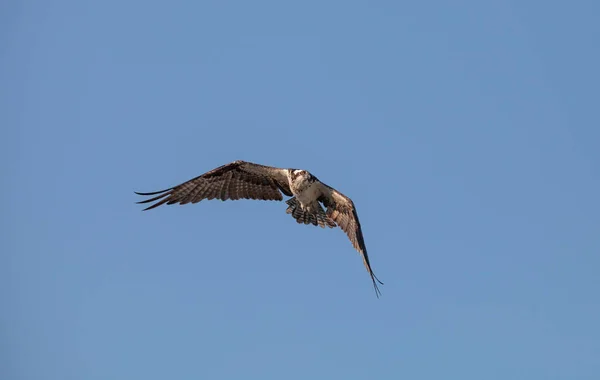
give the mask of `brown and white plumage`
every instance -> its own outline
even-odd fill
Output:
[[[364,264],[371,278],[378,297],[380,293],[377,283],[384,284],[375,276],[370,264],[358,216],[352,200],[338,191],[318,180],[315,176],[304,170],[277,168],[238,160],[219,167],[174,187],[160,191],[148,193],[135,193],[139,195],[154,197],[136,203],[154,203],[143,210],[149,210],[162,205],[196,203],[206,199],[233,200],[246,199],[283,201],[282,193],[293,198],[286,200],[288,206],[286,213],[291,214],[298,223],[311,224],[316,226],[333,228],[337,225],[345,232],[355,249],[362,255]],[[321,205],[325,206],[325,211]]]
[[[280,190],[287,195],[292,195],[289,188],[286,170],[240,161],[235,161],[212,170],[197,177],[171,188],[151,193],[142,193],[136,192],[136,194],[145,196],[154,195],[158,196],[136,203],[158,202],[148,207],[143,211],[157,207],[165,203],[169,205],[177,203],[181,204],[196,203],[205,199],[210,200],[214,199],[225,200],[251,199],[258,200],[283,200]]]
[[[377,283],[383,284],[372,271],[360,223],[356,209],[352,200],[338,191],[324,184],[323,184],[328,190],[319,199],[327,208],[327,216],[337,224],[347,235],[353,246],[361,255],[365,266],[371,277],[376,292],[379,296],[380,292]]]

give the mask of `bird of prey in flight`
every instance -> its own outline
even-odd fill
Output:
[[[377,283],[384,285],[375,275],[370,264],[357,212],[352,200],[337,190],[325,184],[312,174],[305,170],[277,168],[239,160],[219,167],[169,189],[148,193],[135,192],[139,195],[155,197],[138,202],[142,204],[157,201],[143,211],[162,205],[196,203],[204,199],[234,200],[245,199],[283,201],[282,193],[290,197],[286,202],[288,206],[286,212],[294,217],[298,223],[311,224],[316,226],[332,228],[338,226],[346,233],[353,246],[362,256],[364,264],[371,278],[377,297],[380,293]]]

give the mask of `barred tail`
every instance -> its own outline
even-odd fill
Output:
[[[296,219],[297,223],[312,224],[315,226],[319,226],[323,228],[327,227],[332,228],[336,227],[336,223],[330,218],[327,215],[323,209],[317,202],[318,210],[316,214],[310,213],[302,209],[300,204],[296,198],[293,197],[286,201],[288,208],[286,209],[286,213],[291,215]]]

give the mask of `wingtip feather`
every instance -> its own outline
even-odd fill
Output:
[[[147,193],[134,191],[135,194],[143,196],[147,196],[154,195],[166,192],[173,189],[174,188],[168,188],[170,189],[159,190],[161,191],[149,192]]]

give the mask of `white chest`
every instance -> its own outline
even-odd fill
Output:
[[[295,194],[297,199],[303,206],[307,206],[311,204],[316,201],[321,194],[320,187],[318,183],[313,183],[301,189],[300,188],[297,194]]]

